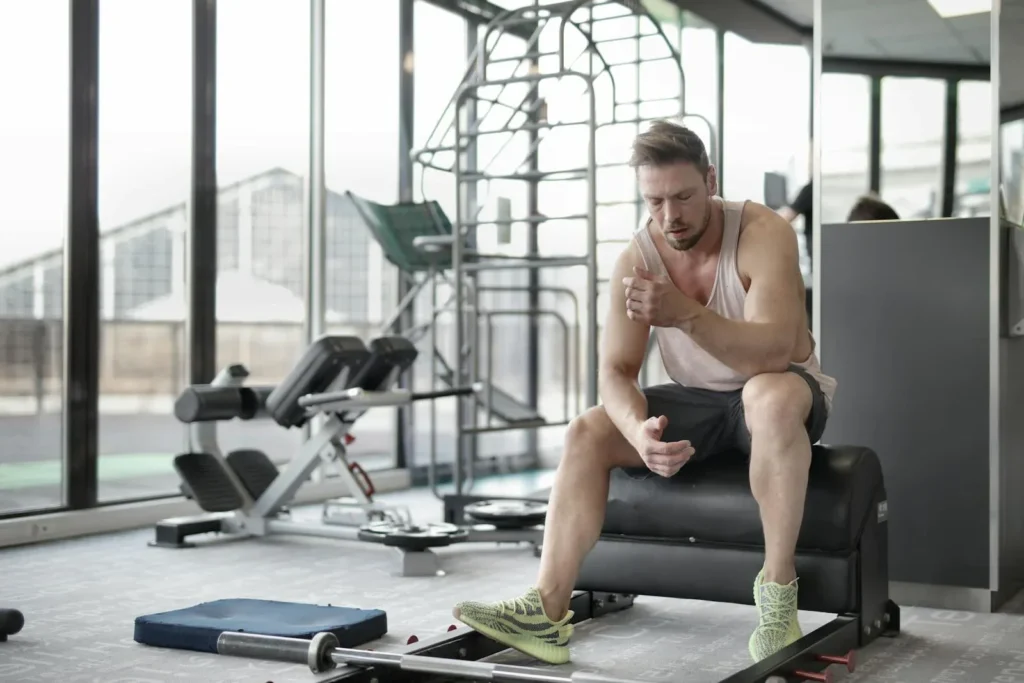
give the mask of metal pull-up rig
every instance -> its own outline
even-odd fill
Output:
[[[460,84],[424,146],[412,155],[424,172],[439,171],[454,177],[455,213],[450,234],[420,239],[416,246],[444,264],[431,273],[433,312],[427,326],[432,348],[431,377],[453,387],[484,382],[481,396],[457,399],[453,475],[456,499],[472,486],[475,434],[563,425],[571,419],[569,377],[575,374],[575,413],[598,402],[599,281],[598,254],[607,245],[626,244],[644,209],[627,163],[629,140],[649,121],[664,118],[697,118],[710,131],[709,154],[717,158],[717,139],[709,119],[685,111],[685,77],[679,51],[643,3],[606,0],[541,3],[504,12],[483,27]],[[536,405],[525,404],[493,386],[492,321],[495,316],[525,316],[535,328],[538,316],[552,316],[564,330],[564,419],[544,420]],[[532,297],[530,306],[491,311],[481,306],[481,293],[518,290]],[[437,349],[436,317],[444,309],[454,314],[451,367]],[[480,283],[484,273],[511,268],[529,272],[530,286],[496,287]],[[526,186],[527,200],[524,215],[511,215],[510,201],[502,196],[489,203],[495,187],[515,182]],[[479,247],[482,232],[499,246],[513,244],[516,229],[527,246],[524,254],[486,253]],[[558,158],[574,160],[563,168],[542,168],[537,157],[563,136]],[[539,247],[544,231],[558,229],[560,253],[541,256]],[[431,483],[436,494],[436,413],[431,406]],[[568,305],[539,308],[540,292],[567,297]],[[448,288],[447,304],[437,307],[438,280]],[[564,209],[550,214],[540,209],[541,196]],[[656,79],[657,97],[647,97],[641,83]],[[480,322],[486,329],[486,360],[481,364]],[[583,294],[583,336],[577,291]],[[583,277],[564,274],[564,269],[583,269]],[[481,161],[484,148],[494,150],[489,159]],[[568,324],[567,315],[575,315],[575,326]],[[570,150],[573,131],[578,143]],[[586,185],[574,193],[573,183]]]

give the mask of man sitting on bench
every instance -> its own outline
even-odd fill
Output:
[[[750,455],[750,486],[759,507],[765,542],[764,568],[752,580],[759,621],[749,641],[750,656],[758,662],[802,637],[797,618],[796,544],[803,515],[812,445],[822,436],[837,382],[821,373],[806,315],[796,236],[791,226],[765,205],[717,198],[716,173],[697,134],[673,122],[657,122],[634,140],[631,162],[649,213],[617,261],[610,287],[611,301],[604,333],[599,382],[602,405],[591,408],[571,422],[550,499],[537,584],[522,596],[496,603],[461,602],[453,610],[454,617],[492,639],[549,663],[567,663],[572,629],[568,607],[581,564],[600,536],[612,469],[625,467],[634,477],[672,477],[687,463],[737,449]],[[672,383],[640,389],[638,376],[652,328]]]

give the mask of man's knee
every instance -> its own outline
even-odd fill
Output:
[[[581,457],[590,461],[599,460],[618,461],[622,457],[617,453],[623,445],[628,445],[608,415],[603,406],[595,406],[588,409],[573,419],[568,425],[565,438],[566,446],[564,456],[571,458]]]
[[[597,444],[603,439],[607,439],[612,432],[618,432],[607,414],[603,406],[593,406],[577,416],[569,423],[566,434],[566,444],[572,446],[591,446]]]
[[[803,429],[812,407],[812,396],[810,388],[803,378],[792,372],[758,374],[748,380],[743,389],[742,398],[747,425],[752,434],[758,431],[784,431],[794,429]]]

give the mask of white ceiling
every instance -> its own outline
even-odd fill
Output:
[[[813,26],[813,0],[764,0],[763,4],[768,6],[783,14],[798,24],[807,27]]]
[[[990,62],[991,27],[989,13],[943,19],[926,0],[821,0],[825,56],[896,61],[942,62],[984,66]],[[1020,38],[1024,33],[1024,0],[1002,0],[1000,14],[1001,101],[1004,106],[1024,103],[1024,70],[1014,66],[1024,64],[1024,42]],[[813,27],[813,0],[759,0],[764,4],[804,26]]]
[[[824,54],[848,57],[945,62],[984,65],[990,62],[991,24],[989,12],[947,19],[941,18],[926,0],[822,0],[822,27],[824,39]]]

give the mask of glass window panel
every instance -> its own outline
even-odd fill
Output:
[[[404,65],[400,53],[399,2],[358,3],[347,0],[330,0],[326,12],[326,78],[325,163],[327,195],[326,287],[327,305],[326,329],[331,333],[356,335],[368,341],[378,335],[383,320],[393,312],[397,299],[398,276],[396,269],[385,260],[383,253],[345,193],[350,192],[365,199],[388,205],[398,201],[400,112],[399,108],[400,68],[416,68],[415,55]],[[350,457],[366,469],[393,468],[395,461],[396,410],[378,409],[367,412],[359,421],[356,441],[350,446]]]
[[[729,32],[725,39],[725,108],[723,140],[724,151],[721,166],[723,177],[722,195],[728,199],[764,202],[765,174],[770,173],[780,174],[787,179],[788,193],[793,198],[810,179],[810,53],[805,47],[752,43]],[[794,226],[801,238],[802,266],[805,279],[809,279],[809,227],[800,218]],[[764,102],[778,102],[778,106],[765,106]]]
[[[303,214],[309,140],[310,76],[310,4],[283,0],[219,0],[217,15],[217,174],[220,185],[219,216],[226,219],[218,226],[217,335],[217,361],[220,366],[238,362],[250,370],[249,385],[276,384],[285,376],[304,349],[303,328],[305,313]],[[261,448],[277,463],[289,461],[302,441],[301,430],[285,430],[268,421],[232,422],[218,424],[219,441],[225,453],[238,448]]]
[[[718,60],[716,40],[716,28],[694,14],[684,11],[680,46],[679,46],[685,78],[686,112],[703,116],[710,122],[717,121],[718,97],[718,83],[717,78]]]
[[[415,3],[414,28],[415,59],[414,64],[414,148],[419,149],[432,144],[452,147],[454,133],[452,125],[455,108],[452,101],[467,69],[467,29],[465,20],[459,16],[429,3],[420,1]],[[417,200],[436,200],[450,217],[455,217],[455,187],[454,174],[449,170],[439,170],[416,164],[414,194]],[[450,170],[454,154],[438,154],[435,158],[439,166]]]
[[[810,55],[804,47],[758,44],[752,43],[730,32],[725,41],[725,85],[724,154],[723,165],[725,196],[737,199],[763,200],[764,176],[765,172],[780,172],[787,176],[791,187],[797,188],[809,180],[808,155],[810,135]],[[764,107],[763,102],[776,100],[780,93],[785,93],[785,106]]]
[[[100,5],[98,195],[101,242],[101,306],[99,426],[99,500],[111,501],[177,493],[179,484],[170,460],[184,448],[186,430],[172,415],[173,402],[183,386],[185,365],[185,244],[191,156],[192,52],[192,7],[173,0],[155,0],[143,4],[132,0],[104,0]]]
[[[0,92],[4,92],[4,105],[0,107],[0,266],[0,514],[62,505],[63,281],[63,253],[67,225],[69,97],[69,3],[61,0],[41,0],[30,3],[0,3]]]

